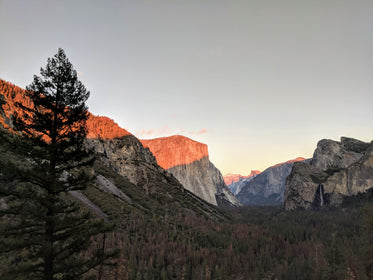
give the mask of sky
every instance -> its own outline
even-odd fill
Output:
[[[85,0],[0,0],[0,78],[24,88],[55,53],[59,47],[63,48],[85,86],[92,93],[87,103],[92,114],[108,116],[140,139],[147,139],[180,134],[209,145],[210,160],[224,173],[250,174],[250,170],[263,170],[272,165],[298,157],[311,158],[318,141],[325,138],[337,140],[342,136],[352,137],[365,141],[373,141],[373,0],[367,0],[190,0],[106,1]]]

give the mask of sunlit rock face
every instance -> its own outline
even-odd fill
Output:
[[[341,204],[344,196],[349,196],[364,192],[373,186],[373,143],[366,143],[352,138],[342,137],[340,142],[325,139],[320,141],[309,164],[294,164],[293,168],[286,182],[286,186],[284,198],[284,205],[287,210],[293,210],[299,208],[307,209],[318,208],[325,206],[335,207]]]
[[[8,128],[12,128],[12,117],[16,111],[20,117],[22,113],[15,105],[16,103],[20,103],[28,107],[32,108],[33,106],[32,102],[26,95],[26,90],[25,90],[10,83],[0,79],[0,92],[4,97],[6,102],[3,107],[4,112],[0,118],[0,122],[4,127]],[[87,137],[90,138],[111,139],[118,138],[128,135],[132,135],[127,131],[120,127],[111,119],[107,117],[101,116],[96,116],[90,113],[87,122]]]
[[[0,92],[5,99],[5,103],[3,106],[3,112],[0,116],[0,123],[6,128],[11,129],[13,125],[12,122],[12,117],[16,111],[20,116],[23,113],[14,105],[18,102],[24,105],[32,108],[33,105],[30,99],[25,95],[26,91],[22,88],[18,87],[13,84],[0,79]]]
[[[122,128],[110,118],[103,116],[96,116],[92,114],[90,114],[89,118],[87,121],[87,131],[88,129],[87,137],[90,138],[111,139],[118,138],[132,134],[128,132],[128,131]]]
[[[182,136],[177,135],[175,136],[165,137],[148,140],[141,140],[144,146],[150,149],[150,150],[156,157],[158,164],[165,169],[180,165],[186,165],[199,160],[205,157],[208,157],[208,149],[207,145],[193,140],[189,138]]]
[[[238,201],[225,185],[223,177],[219,170],[209,161],[208,149],[206,145],[182,136],[172,136],[148,140],[141,140],[144,146],[149,148],[156,158],[159,165],[167,170],[176,177],[181,184],[188,190],[192,192],[206,201],[212,204],[220,206],[239,205]]]
[[[278,205],[283,203],[283,199],[285,187],[286,177],[290,174],[293,164],[296,162],[304,161],[305,159],[299,156],[298,158],[290,160],[286,162],[280,163],[268,168],[258,175],[251,179],[245,179],[241,184],[239,192],[236,195],[239,201],[244,205]]]

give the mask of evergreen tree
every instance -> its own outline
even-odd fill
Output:
[[[46,67],[40,69],[41,76],[35,76],[32,84],[27,87],[26,95],[32,101],[30,106],[18,103],[18,110],[14,117],[15,130],[20,131],[20,136],[14,136],[12,141],[17,145],[16,152],[9,156],[9,151],[0,150],[0,181],[1,209],[0,242],[0,253],[7,256],[10,269],[0,271],[0,279],[41,279],[45,280],[62,279],[81,279],[93,268],[102,263],[106,256],[101,249],[93,253],[92,244],[93,237],[110,229],[101,221],[93,218],[68,193],[72,191],[84,190],[94,177],[87,170],[94,160],[93,153],[86,150],[84,146],[84,140],[86,136],[86,124],[89,114],[85,103],[90,94],[78,79],[77,73],[67,58],[63,50],[59,49],[57,54],[48,60]]]

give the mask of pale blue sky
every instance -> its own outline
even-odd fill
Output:
[[[326,138],[338,140],[340,136],[350,136],[371,142],[373,137],[373,0],[320,0],[190,1],[150,1],[0,0],[0,77],[22,87],[30,83],[33,77],[60,46],[64,49],[91,94],[88,104],[92,113],[111,117],[119,124],[140,138],[152,138],[180,133],[209,145],[210,159],[224,174],[228,172],[248,174],[252,168],[262,170],[268,166],[300,156],[310,157],[319,139]]]

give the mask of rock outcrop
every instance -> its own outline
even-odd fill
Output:
[[[324,181],[328,177],[327,173],[322,171],[322,169],[316,167],[308,163],[300,162],[294,164],[290,174],[286,180],[284,196],[284,204],[286,209],[289,210],[295,209],[302,206],[302,207],[307,209],[310,208],[312,204],[315,199],[315,195],[320,183]]]
[[[277,205],[282,204],[284,194],[286,177],[290,174],[292,167],[294,162],[304,161],[304,159],[300,157],[283,163],[277,164],[268,168],[253,178],[249,180],[245,180],[241,183],[240,190],[236,195],[239,201],[244,205]]]
[[[359,145],[357,142],[358,140],[342,137],[340,142],[324,139],[319,142],[313,156],[311,164],[314,166],[323,170],[330,169],[342,169],[347,167],[353,163],[359,160],[362,156],[362,152],[367,149],[368,146],[364,143]],[[355,146],[360,147],[355,149]]]
[[[154,156],[148,149],[145,149],[138,139],[132,135],[128,135],[119,138],[109,139],[93,138],[85,140],[88,148],[93,148],[100,158],[101,161],[119,174],[126,178],[132,183],[143,188],[147,191],[154,192],[157,190],[157,185],[161,183],[166,184],[170,184],[178,188],[182,188],[179,182],[170,174],[158,165]]]
[[[318,208],[326,206],[334,207],[340,205],[343,201],[343,196],[349,196],[364,192],[373,186],[373,142],[369,144],[355,139],[342,137],[340,142],[329,140],[321,140],[318,144],[312,159],[309,164],[303,163],[294,164],[293,168],[286,182],[286,186],[284,198],[284,205],[287,210],[291,210],[299,208],[307,209]]]
[[[156,158],[159,165],[175,176],[184,187],[209,203],[220,206],[235,205],[239,205],[238,201],[226,186],[222,175],[218,169],[209,161],[208,150],[207,145],[195,141],[183,136],[172,136],[148,140],[141,140],[144,146],[149,148]]]

